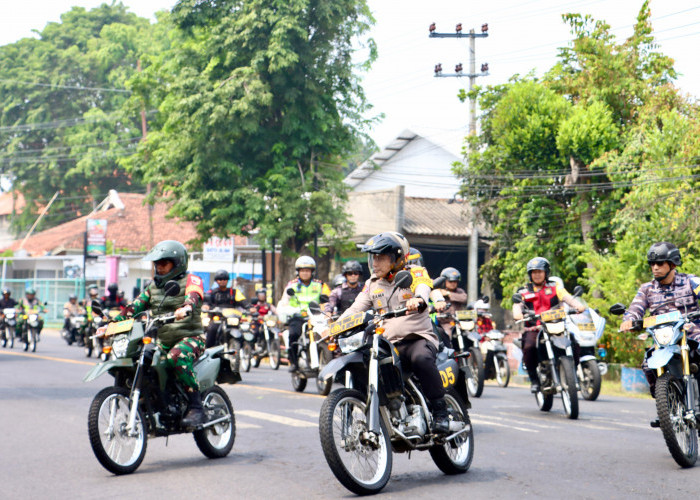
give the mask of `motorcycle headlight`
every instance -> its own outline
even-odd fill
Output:
[[[504,338],[504,334],[500,332],[494,332],[488,332],[486,335],[489,339],[494,340],[500,340]]]
[[[250,330],[250,324],[248,323],[244,323],[240,324],[240,328],[243,332],[244,331]]]
[[[464,330],[473,330],[475,325],[474,321],[460,321],[460,327]]]
[[[30,316],[29,314],[29,321],[32,322],[37,321],[38,317],[39,316],[35,314],[31,314]]]
[[[545,323],[546,328],[549,334],[560,334],[564,332],[565,330],[565,324],[562,320],[558,322],[551,322]]]
[[[351,352],[357,349],[363,345],[364,332],[362,331],[348,337],[338,339],[338,345],[342,353],[346,353]]]
[[[653,332],[654,337],[660,345],[668,345],[673,341],[674,337],[674,330],[673,326],[664,326],[660,328],[655,329]]]
[[[236,326],[238,325],[240,320],[239,319],[238,317],[229,317],[231,318],[227,318],[227,324],[231,326]]]
[[[276,325],[276,321],[274,320],[267,320],[266,323],[267,326],[270,327],[275,327]]]
[[[119,335],[114,338],[112,345],[112,351],[117,358],[125,357],[127,350],[129,344],[128,335]]]
[[[244,335],[244,339],[249,342],[251,342],[255,339],[255,335],[251,332],[246,332]]]
[[[98,316],[97,316],[93,318],[93,323],[96,325],[100,325],[102,322],[102,318]]]

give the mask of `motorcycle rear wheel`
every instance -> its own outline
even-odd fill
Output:
[[[214,425],[194,432],[193,434],[195,442],[202,453],[209,458],[221,458],[227,456],[233,447],[236,435],[236,431],[234,409],[228,396],[224,390],[215,385],[208,389],[202,393],[203,408],[208,421],[229,417],[231,421],[223,422]]]
[[[601,376],[597,361],[592,359],[591,359],[580,364],[583,375],[583,377],[580,381],[582,397],[586,400],[591,401],[596,400],[599,395],[601,386]]]
[[[443,473],[450,475],[459,474],[467,472],[473,459],[474,449],[474,440],[473,431],[467,409],[464,403],[458,395],[453,391],[448,391],[445,396],[445,400],[447,404],[448,411],[455,421],[460,421],[470,426],[469,431],[455,438],[451,441],[442,445],[435,445],[429,449],[430,454],[434,462]]]
[[[96,458],[105,469],[117,475],[129,474],[135,471],[141,464],[145,456],[147,445],[147,435],[143,425],[145,421],[141,409],[137,411],[135,422],[135,436],[129,436],[126,427],[128,422],[130,406],[129,392],[126,388],[112,386],[102,390],[96,395],[91,404],[88,416],[88,433],[91,446]],[[110,420],[113,424],[110,428]]]
[[[506,356],[494,356],[494,366],[496,377],[497,382],[499,386],[504,388],[508,386],[510,378],[510,369],[507,358]]]
[[[655,392],[657,412],[660,426],[667,446],[673,458],[681,467],[686,468],[692,467],[696,463],[698,455],[698,431],[683,418],[686,411],[683,382],[675,378],[668,372],[657,378]]]
[[[483,392],[485,375],[483,357],[478,347],[473,347],[469,349],[471,355],[467,360],[470,365],[472,376],[466,379],[468,394],[473,397],[480,397]]]
[[[367,430],[367,418],[365,412],[365,398],[359,391],[343,388],[331,393],[325,400],[321,409],[319,420],[319,429],[320,439],[325,458],[331,470],[340,483],[349,490],[358,495],[375,494],[382,490],[389,481],[392,467],[392,449],[384,422],[380,417],[380,432],[378,436],[376,448],[366,443],[362,443],[360,438]]]
[[[280,366],[281,354],[279,342],[275,340],[270,343],[270,351],[268,357],[269,362],[270,366],[273,370],[277,370]]]
[[[576,385],[575,371],[573,359],[568,356],[559,358],[559,375],[560,379],[562,400],[565,412],[569,419],[577,419],[579,411],[578,398],[578,391]]]

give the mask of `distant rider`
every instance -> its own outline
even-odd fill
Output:
[[[364,283],[359,280],[362,274],[362,267],[359,262],[352,260],[345,263],[342,269],[342,275],[345,279],[345,283],[338,287],[333,289],[330,295],[327,310],[332,313],[336,313],[340,315],[352,304],[362,289]]]
[[[245,296],[236,288],[228,288],[229,274],[225,269],[218,269],[215,274],[215,280],[217,287],[209,290],[205,296],[205,302],[203,306],[203,310],[208,310],[212,308],[248,308],[248,303]],[[219,327],[217,323],[210,322],[206,331],[206,347],[208,348],[217,345],[217,331]]]
[[[65,303],[63,307],[64,323],[63,328],[66,332],[70,333],[70,318],[72,317],[85,315],[85,310],[82,305],[77,302],[77,294],[69,294],[69,300]]]
[[[36,292],[34,288],[27,288],[25,291],[25,297],[21,301],[19,305],[22,311],[26,314],[31,310],[36,310],[43,313],[47,312],[46,308],[42,305],[40,301],[36,296]],[[39,317],[38,324],[39,322],[38,333],[39,335],[44,327],[44,322],[43,318]],[[22,325],[19,329],[21,331],[24,324],[24,319],[20,317],[20,322],[17,323]]]

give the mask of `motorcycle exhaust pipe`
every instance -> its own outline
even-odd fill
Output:
[[[467,423],[463,429],[452,434],[445,438],[445,441],[448,442],[455,439],[457,437],[471,430],[471,425]]]
[[[221,417],[201,425],[201,429],[207,428],[220,423],[227,422],[231,422],[231,418],[229,414],[228,416]]]

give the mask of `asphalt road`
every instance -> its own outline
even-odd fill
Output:
[[[82,383],[83,376],[96,361],[86,359],[81,348],[67,346],[54,332],[46,331],[35,354],[0,347],[0,498],[197,498],[214,494],[229,498],[340,498],[353,496],[338,483],[325,462],[319,442],[317,421],[323,398],[315,393],[315,384],[310,383],[305,393],[293,393],[285,367],[273,372],[266,363],[244,375],[242,384],[224,386],[234,405],[238,432],[232,453],[224,459],[208,460],[200,453],[190,435],[151,439],[142,465],[133,475],[117,477],[104,470],[94,457],[87,436],[87,412],[93,396],[112,381],[108,374],[90,383]],[[469,473],[458,476],[443,476],[425,452],[395,455],[392,479],[380,495],[386,498],[516,498],[685,498],[700,490],[700,464],[693,469],[681,470],[670,457],[660,432],[647,426],[655,414],[652,400],[602,396],[597,402],[582,401],[579,420],[567,420],[558,399],[550,413],[540,412],[527,388],[487,385],[481,398],[473,399],[471,413],[475,431],[475,457]]]

